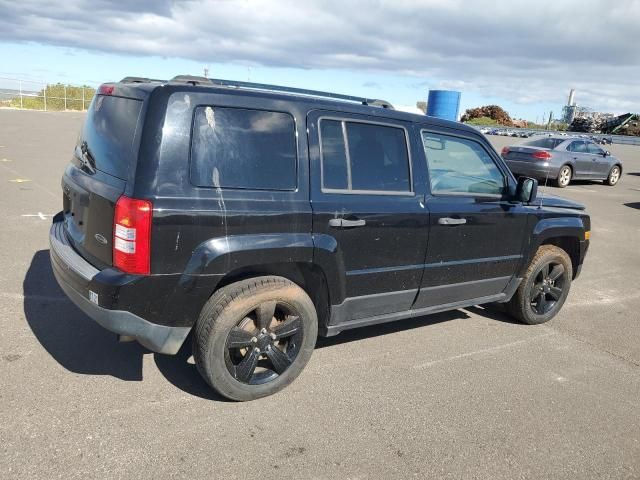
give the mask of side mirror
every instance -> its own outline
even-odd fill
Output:
[[[611,155],[610,151],[606,150],[605,152],[604,150],[603,156],[606,157],[610,156]]]
[[[534,202],[537,196],[538,186],[538,182],[536,179],[525,177],[520,177],[517,184],[515,196],[516,200],[525,203],[530,203]]]

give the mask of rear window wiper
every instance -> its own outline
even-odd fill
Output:
[[[84,167],[92,173],[96,173],[96,163],[94,158],[89,149],[86,141],[83,141],[80,146],[80,148],[82,155],[80,159]]]

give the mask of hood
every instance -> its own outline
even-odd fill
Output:
[[[583,204],[561,197],[542,192],[538,192],[537,197],[533,203],[536,205],[540,205],[545,207],[568,208],[570,209],[585,210],[585,206]]]

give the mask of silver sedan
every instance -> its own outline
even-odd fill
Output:
[[[607,185],[613,186],[617,184],[622,174],[622,161],[590,140],[578,137],[550,136],[529,141],[519,145],[504,147],[501,154],[514,175],[553,180],[561,188],[566,187],[573,180],[604,180]]]

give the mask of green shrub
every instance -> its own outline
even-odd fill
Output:
[[[88,107],[95,93],[94,87],[84,86],[80,87],[58,83],[58,84],[47,85],[46,87],[38,92],[37,96],[23,96],[21,101],[20,97],[11,99],[10,106],[16,108],[43,110],[59,111],[68,110],[82,111]],[[45,95],[46,97],[46,109],[45,106]],[[84,91],[84,101],[83,98],[83,89]],[[65,95],[66,97],[66,106],[65,103]]]
[[[479,117],[467,120],[467,121],[463,122],[470,125],[483,126],[501,126],[497,121],[489,117],[484,116],[486,117]]]

